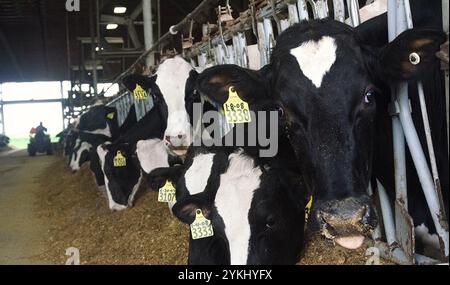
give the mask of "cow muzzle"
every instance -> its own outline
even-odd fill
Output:
[[[185,156],[187,152],[188,146],[188,138],[186,135],[182,135],[180,134],[175,137],[173,136],[165,136],[164,142],[166,147],[170,153],[176,156]]]
[[[314,210],[314,215],[320,230],[320,233],[327,238],[332,240],[343,247],[349,249],[357,249],[363,244],[365,237],[369,235],[376,225],[376,218],[368,196],[362,196],[357,198],[353,197],[340,200],[334,200],[321,202],[319,201],[315,211]]]

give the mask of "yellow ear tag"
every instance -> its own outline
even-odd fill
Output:
[[[133,92],[134,95],[136,100],[146,100],[148,96],[146,91],[138,84],[136,84],[136,87]]]
[[[122,167],[126,166],[126,158],[122,155],[121,151],[117,151],[117,152],[116,156],[115,156],[113,161],[114,167]]]
[[[251,123],[251,117],[248,103],[242,100],[239,96],[234,87],[229,87],[229,95],[228,99],[223,106],[225,113],[226,118],[228,123],[232,124],[247,123]]]
[[[198,209],[196,211],[196,216],[195,220],[190,226],[192,238],[195,240],[198,239],[206,238],[214,235],[213,228],[210,220],[206,219],[203,215],[202,210]]]
[[[167,180],[165,184],[162,188],[159,189],[158,202],[165,202],[167,203],[172,202],[176,202],[176,190],[171,181]]]
[[[107,119],[112,120],[114,119],[114,114],[115,116],[114,112],[107,114],[107,117],[106,115]]]
[[[313,200],[313,196],[311,196],[310,199],[305,208],[305,222],[308,222],[309,217],[312,206]]]

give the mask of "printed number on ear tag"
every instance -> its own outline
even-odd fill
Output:
[[[176,202],[176,190],[171,181],[167,180],[165,184],[162,188],[159,189],[158,202],[165,202],[167,203],[172,202]]]
[[[146,100],[148,96],[147,92],[138,84],[136,84],[136,87],[133,92],[134,95],[136,100]]]
[[[242,100],[239,96],[234,87],[229,87],[229,95],[228,99],[223,106],[225,113],[226,118],[228,123],[232,124],[247,123],[251,123],[251,117],[248,103]]]
[[[114,114],[115,116],[114,112],[107,114],[107,117],[106,115],[107,119],[112,120],[114,119]]]
[[[313,196],[311,196],[310,199],[305,208],[305,223],[308,222],[309,216],[310,216],[310,212],[312,207],[313,200]]]
[[[211,221],[205,218],[201,210],[197,208],[196,212],[196,216],[195,220],[190,226],[192,238],[195,240],[198,239],[206,238],[214,235],[214,234],[212,226]]]
[[[117,151],[117,152],[116,156],[115,156],[113,161],[114,167],[122,167],[126,166],[126,158],[122,155],[121,151]]]

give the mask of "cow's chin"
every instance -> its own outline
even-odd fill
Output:
[[[181,157],[185,157],[187,153],[188,147],[182,146],[180,147],[167,147],[167,149],[170,154],[174,156]]]

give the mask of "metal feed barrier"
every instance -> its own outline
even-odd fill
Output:
[[[389,111],[392,116],[395,174],[395,185],[396,197],[393,211],[392,207],[383,185],[378,182],[376,186],[379,199],[384,229],[379,225],[372,234],[375,244],[383,257],[399,264],[435,264],[443,261],[448,263],[449,247],[448,225],[446,221],[437,169],[422,84],[418,84],[419,97],[428,149],[428,156],[431,163],[431,171],[428,166],[425,154],[421,146],[411,115],[407,82],[392,87],[392,103]],[[203,37],[201,42],[193,43],[192,30],[183,42],[183,56],[189,61],[199,67],[228,63],[247,68],[258,69],[270,62],[271,51],[275,45],[275,35],[279,34],[287,28],[303,20],[331,17],[344,23],[347,14],[350,24],[355,27],[360,24],[359,4],[357,0],[333,0],[330,8],[327,0],[250,0],[249,9],[240,13],[237,19],[232,18],[230,3],[217,9],[218,19],[217,24],[202,24]],[[418,176],[439,237],[441,248],[441,260],[436,260],[415,253],[415,240],[414,225],[411,217],[408,213],[406,173],[405,140],[409,147]],[[388,15],[389,37],[391,41],[402,32],[413,27],[409,0],[388,0]],[[131,104],[136,104],[137,119],[140,119],[152,106],[151,96],[146,100],[136,101],[131,93],[126,92],[108,104],[119,109],[119,122],[122,123]],[[176,25],[171,27],[169,34],[174,35],[186,24],[193,25],[196,13],[210,1],[204,0],[197,9]],[[444,30],[448,33],[448,0],[443,0]],[[151,52],[161,46],[164,41],[160,39],[137,60],[136,64]],[[249,46],[247,36],[250,31],[257,39],[257,43]],[[447,116],[447,131],[448,129],[448,71],[446,78]],[[133,65],[116,79],[116,83],[132,69]],[[223,123],[224,133],[232,126]],[[381,241],[383,229],[385,234],[386,242]],[[368,193],[373,194],[371,188]],[[170,36],[166,34],[163,38]]]

